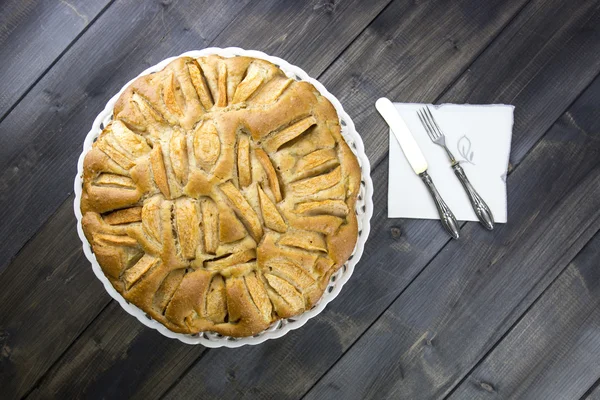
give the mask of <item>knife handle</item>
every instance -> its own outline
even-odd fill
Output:
[[[466,192],[468,196],[473,209],[482,225],[489,230],[493,230],[494,220],[493,215],[490,209],[483,199],[472,186],[463,169],[457,162],[452,167],[456,175]]]
[[[459,227],[456,219],[454,215],[442,198],[436,188],[429,174],[425,171],[420,174],[419,175],[427,187],[434,201],[439,214],[443,226],[454,239],[458,239],[460,235],[459,232]]]

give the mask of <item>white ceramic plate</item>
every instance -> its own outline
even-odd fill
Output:
[[[165,336],[178,339],[186,344],[201,344],[207,347],[238,347],[244,345],[255,345],[284,335],[289,331],[303,326],[307,321],[320,313],[339,293],[342,287],[349,279],[362,254],[370,229],[370,221],[373,211],[372,195],[373,187],[370,175],[370,163],[364,152],[364,145],[352,121],[336,98],[327,91],[324,86],[301,69],[279,58],[270,56],[261,52],[230,47],[231,48],[208,48],[196,51],[190,51],[175,57],[168,58],[142,72],[138,77],[162,70],[165,66],[176,58],[186,56],[195,58],[215,54],[225,57],[246,56],[267,60],[277,65],[291,78],[309,82],[334,105],[340,119],[343,136],[358,159],[361,168],[362,178],[356,207],[359,235],[354,251],[347,262],[331,278],[329,284],[319,302],[311,309],[295,317],[276,321],[269,328],[251,337],[238,338],[224,336],[217,333],[207,332],[192,335],[172,332],[160,323],[154,320],[143,311],[123,298],[113,287],[101,269],[82,230],[80,204],[82,189],[82,180],[83,162],[85,155],[91,148],[94,141],[111,119],[114,105],[121,94],[137,77],[128,83],[114,96],[109,100],[104,109],[95,119],[92,128],[85,138],[83,149],[78,161],[78,170],[74,184],[75,199],[74,210],[77,220],[77,230],[83,245],[83,251],[90,262],[94,272],[112,298],[119,302],[123,309],[145,325],[158,331]]]

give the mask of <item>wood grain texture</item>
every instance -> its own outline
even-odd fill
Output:
[[[93,1],[75,0],[71,1],[61,0],[54,1],[40,0],[7,0],[0,5],[0,71],[0,121],[5,117],[6,113],[56,59],[90,24],[112,0],[101,0]]]
[[[395,102],[507,103],[516,106],[515,135],[527,135],[528,139],[512,147],[511,163],[519,162],[528,150],[566,109],[573,100],[591,81],[600,69],[598,55],[600,44],[597,19],[598,1],[579,1],[568,3],[557,0],[537,0],[529,3],[511,24],[504,29],[480,57],[480,40],[487,41],[486,35],[495,36],[522,2],[486,2],[486,8],[474,3],[464,2],[453,11],[430,2],[417,3],[415,12],[398,8],[376,20],[320,79],[337,96],[352,117],[360,132],[366,138],[365,146],[372,165],[377,165],[388,152],[387,126],[373,108],[373,102],[384,94]],[[398,15],[404,16],[398,24]],[[414,36],[409,32],[421,32]],[[485,22],[490,17],[498,18]],[[552,97],[552,101],[541,100]]]
[[[586,243],[600,228],[600,133],[594,129],[599,111],[595,106],[600,88],[600,77],[589,88],[540,141],[508,179],[509,219],[516,222],[498,226],[488,235],[480,235],[478,224],[466,224],[461,233],[465,240],[449,242],[430,264],[309,393],[307,398],[438,398],[447,394],[493,346]]]
[[[173,3],[168,1],[140,3],[134,0],[114,3],[75,44],[28,94],[0,125],[0,220],[4,221],[0,229],[0,271],[4,268],[18,250],[71,193],[78,155],[81,151],[83,141],[95,117],[104,107],[107,101],[127,82],[144,69],[171,55],[179,54],[191,48],[204,48],[226,27],[247,2],[234,0],[220,1],[212,0],[202,3],[190,0]]]
[[[312,77],[319,77],[343,51],[373,20],[392,0],[345,0],[341,1],[325,0],[302,1],[262,0],[251,2],[237,18],[215,39],[214,44],[220,47],[232,46],[259,50],[271,55],[279,57],[303,69]]]
[[[179,377],[180,371],[178,364],[188,365],[208,350],[202,346],[190,346],[165,337],[156,331],[147,328],[124,311],[117,302],[111,301],[105,311],[89,325],[75,344],[59,361],[60,368],[55,368],[42,379],[27,398],[31,399],[114,398],[140,399],[157,398],[164,390],[165,381],[168,385]],[[127,348],[124,352],[124,342]]]
[[[537,301],[533,306],[500,343],[462,383],[448,399],[553,399],[580,398],[600,375],[600,291],[600,233],[597,233]]]
[[[502,103],[516,105],[514,132],[510,158],[513,165],[523,159],[531,147],[550,127],[557,115],[561,115],[574,100],[574,96],[588,86],[600,70],[600,34],[599,23],[600,1],[580,1],[568,2],[553,0],[549,1],[532,1],[501,35],[487,48],[484,56],[477,59],[442,97],[439,102]]]
[[[582,399],[587,400],[600,400],[600,380],[597,380],[589,389],[587,393],[582,397]]]
[[[8,269],[0,277],[0,371],[0,383],[3,398],[20,398],[54,362],[69,345],[106,305],[110,298],[95,277],[81,249],[76,229],[71,197],[65,204],[27,245],[27,250],[19,254]]]

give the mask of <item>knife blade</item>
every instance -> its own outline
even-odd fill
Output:
[[[376,108],[390,127],[411,167],[418,176],[422,179],[433,199],[439,214],[441,223],[451,236],[456,239],[460,237],[458,224],[454,215],[440,195],[427,171],[428,165],[426,160],[423,154],[405,122],[399,114],[392,102],[386,98],[381,98],[376,101]]]
[[[390,127],[393,133],[400,145],[409,163],[417,175],[424,172],[429,168],[426,160],[418,145],[405,122],[399,114],[391,101],[386,98],[381,98],[376,101],[376,108]]]

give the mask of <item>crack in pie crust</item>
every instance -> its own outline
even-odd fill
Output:
[[[347,261],[357,241],[357,223],[354,209],[361,178],[358,162],[342,137],[335,107],[310,84],[288,78],[276,65],[256,58],[207,56],[196,59],[182,56],[158,72],[135,79],[115,104],[113,121],[104,129],[84,159],[81,207],[83,230],[105,275],[122,296],[174,332],[189,333],[211,331],[230,336],[250,336],[265,329],[275,320],[295,316],[311,308],[322,296],[331,275]]]

